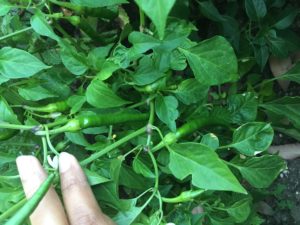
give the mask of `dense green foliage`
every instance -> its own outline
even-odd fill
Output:
[[[278,155],[269,155],[267,151],[273,140],[274,132],[278,131],[300,141],[300,96],[282,96],[276,80],[289,80],[296,86],[300,81],[300,62],[281,77],[272,78],[268,65],[269,56],[285,58],[300,49],[299,28],[296,23],[300,8],[297,2],[282,0],[215,0],[137,0],[133,1],[119,0],[0,0],[0,191],[0,213],[13,215],[19,208],[12,206],[24,203],[24,195],[15,164],[16,157],[21,154],[33,154],[39,158],[46,170],[53,171],[46,157],[57,155],[63,150],[73,154],[80,160],[98,201],[106,214],[113,218],[118,225],[160,224],[193,225],[201,224],[224,225],[238,224],[249,225],[260,225],[264,222],[255,210],[255,203],[260,200],[262,191],[270,186],[282,170],[286,168],[285,162]],[[0,223],[5,222],[0,215]]]

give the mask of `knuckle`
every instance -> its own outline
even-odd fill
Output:
[[[77,177],[71,176],[66,178],[65,178],[61,185],[61,188],[63,192],[68,191],[70,191],[76,188],[86,186],[86,180],[82,179],[78,179]]]
[[[101,225],[101,221],[94,215],[93,215],[86,213],[79,213],[81,214],[77,214],[76,218],[74,220],[71,224],[72,225]]]

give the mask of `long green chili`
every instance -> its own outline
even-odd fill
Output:
[[[43,198],[49,189],[55,177],[55,174],[50,174],[48,177],[41,185],[35,193],[25,204],[9,221],[4,224],[7,225],[22,225],[27,218],[28,218],[38,205],[39,203]]]

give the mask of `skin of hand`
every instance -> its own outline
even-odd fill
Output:
[[[53,187],[52,186],[30,217],[31,225],[110,225],[114,225],[113,221],[103,214],[97,202],[87,181],[86,177],[77,160],[73,155],[64,152],[59,155],[59,169],[64,206],[62,204],[58,196]],[[19,156],[16,161],[21,180],[26,197],[30,198],[48,176],[36,157],[32,156]]]

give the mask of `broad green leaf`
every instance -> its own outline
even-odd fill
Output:
[[[270,145],[271,145],[273,138],[274,132],[270,124],[265,123],[261,122],[250,122],[241,126],[234,131],[233,136],[233,140],[231,144],[226,147],[231,147],[236,149],[240,153],[245,155],[252,156],[267,150]]]
[[[46,65],[34,56],[27,52],[23,50],[15,48],[7,47],[3,47],[0,51],[0,75],[10,79],[25,78],[29,77],[34,75],[42,70],[50,68],[50,67]]]
[[[10,78],[7,78],[3,76],[0,74],[0,86],[3,82],[4,83],[10,80],[8,79]]]
[[[127,3],[127,0],[91,0],[71,0],[71,2],[78,5],[83,6],[94,8],[110,6],[126,3]]]
[[[133,55],[137,55],[145,52],[161,44],[161,41],[149,35],[139,32],[133,31],[135,32],[130,33],[130,34],[128,37],[128,41],[133,44],[133,47],[130,48],[130,54]]]
[[[86,101],[86,96],[77,95],[73,95],[68,99],[67,103],[71,108],[70,113],[73,114],[74,114],[80,110],[83,105]]]
[[[256,119],[258,106],[258,100],[257,96],[253,93],[249,92],[246,92],[246,93],[234,95],[229,96],[228,101],[228,108],[229,110],[232,114],[232,122],[239,124],[245,123],[248,122],[252,122]]]
[[[253,187],[258,188],[268,188],[273,182],[277,177],[282,170],[286,168],[286,164],[284,160],[280,157],[276,155],[263,155],[265,156],[249,158],[241,160],[237,160],[239,161],[237,163],[233,162],[233,166],[237,168],[240,172],[244,179],[246,179]]]
[[[135,0],[135,1],[138,5],[152,21],[154,25],[155,25],[159,35],[160,39],[163,39],[165,31],[166,23],[168,15],[172,8],[175,2],[175,0]]]
[[[207,1],[203,1],[199,2],[200,8],[201,13],[206,17],[211,20],[217,22],[221,22],[225,20],[221,14],[219,12],[217,8],[216,8],[211,0]]]
[[[7,102],[4,98],[0,97],[0,122],[5,121],[3,122],[15,123],[19,123],[17,117],[14,113],[13,111]]]
[[[93,68],[96,70],[101,70],[106,60],[106,58],[109,54],[111,50],[112,46],[113,45],[109,45],[102,47],[98,47],[91,50],[88,55],[88,64]]]
[[[61,50],[60,54],[62,61],[65,66],[72,74],[77,75],[81,75],[85,73],[88,69],[88,65],[87,58],[84,54],[77,51],[76,48],[69,44],[65,43],[61,45]]]
[[[255,58],[259,66],[260,64],[261,71],[263,70],[268,60],[269,56],[269,49],[266,43],[262,42],[258,45],[253,45]]]
[[[300,62],[299,62],[295,64],[293,68],[292,68],[284,74],[280,76],[278,76],[278,79],[281,80],[287,80],[295,82],[299,84],[300,84]]]
[[[0,152],[0,164],[1,168],[4,164],[8,163],[12,163],[15,162],[16,158],[17,157],[13,154],[8,153]]]
[[[177,109],[178,105],[178,102],[176,98],[172,96],[158,96],[155,101],[155,108],[156,114],[162,122],[163,122],[169,127],[171,131],[175,132],[176,130],[176,120],[179,116],[179,113]]]
[[[209,133],[205,135],[201,138],[201,144],[205,145],[212,149],[212,150],[216,150],[219,146],[219,141],[218,137],[214,134],[213,133]]]
[[[134,198],[136,199],[130,199],[131,203],[130,208],[128,211],[122,211],[118,212],[118,213],[113,219],[116,224],[117,225],[131,225],[134,220],[140,215],[143,210],[147,205],[148,204],[145,204],[139,207],[136,206],[138,198]]]
[[[9,12],[12,7],[13,9],[13,5],[11,4],[6,0],[0,0],[0,16],[4,16]]]
[[[105,80],[112,76],[115,71],[121,68],[120,67],[120,66],[115,63],[109,59],[107,59],[103,64],[101,69],[99,73],[97,73],[96,77],[101,80]]]
[[[161,78],[166,75],[165,74],[165,73],[159,70],[155,64],[154,60],[149,56],[145,56],[140,60],[139,65],[134,73],[132,74],[131,75],[133,82],[137,85],[146,85],[152,83]]]
[[[187,79],[183,81],[179,84],[177,89],[173,92],[180,101],[187,105],[194,103],[201,102],[205,100],[206,100],[209,88],[209,87],[200,83],[195,79],[191,78],[193,79]]]
[[[141,153],[134,158],[132,166],[133,166],[133,170],[137,173],[143,175],[144,177],[151,178],[155,178],[155,175],[146,164],[144,161],[145,160],[139,159],[142,157],[139,157],[139,156]]]
[[[241,223],[245,221],[248,217],[249,216],[251,211],[251,207],[250,198],[245,198],[236,202],[227,208],[226,211],[227,211],[229,215],[233,217],[236,223]]]
[[[34,31],[40,35],[49,37],[58,42],[60,41],[60,37],[56,35],[51,27],[44,16],[40,11],[36,11],[35,15],[31,17],[30,23]]]
[[[72,133],[70,132],[66,132],[65,134],[67,139],[71,142],[77,145],[84,146],[85,146],[85,147],[90,145],[81,132]]]
[[[276,114],[286,118],[290,121],[292,122],[295,127],[300,128],[300,97],[291,97],[285,96],[287,97],[280,98],[271,102],[269,102],[259,105],[268,111]]]
[[[86,93],[87,102],[93,106],[97,108],[109,108],[122,106],[129,103],[129,101],[124,100],[115,94],[105,83],[100,80],[96,79],[94,79],[88,87]]]
[[[299,11],[295,8],[291,7],[287,7],[280,13],[276,19],[276,23],[274,25],[275,28],[281,30],[281,29],[285,29],[289,27],[294,21],[297,16],[298,12]]]
[[[92,186],[104,183],[111,181],[110,180],[102,176],[101,176],[95,172],[87,169],[85,167],[84,172],[87,177],[87,179],[90,185]]]
[[[264,17],[267,13],[267,8],[264,0],[245,0],[245,6],[246,12],[250,20],[257,21]]]
[[[209,86],[222,84],[228,82],[232,82],[237,80],[238,69],[236,56],[232,48],[226,39],[220,36],[216,36],[212,38],[201,42],[197,45],[189,49],[180,48],[180,50],[186,57],[195,77],[201,84]]]
[[[293,138],[298,141],[300,141],[300,131],[296,129],[292,128],[275,127],[274,127],[273,125],[274,130],[275,130],[284,134]]]
[[[209,190],[217,190],[230,191],[247,194],[246,191],[235,177],[230,170],[226,165],[213,150],[206,146],[198,143],[189,143],[176,144],[171,146],[172,151],[170,153],[170,162],[169,167],[171,171],[174,176],[181,180],[192,174],[192,184],[197,187]]]
[[[41,86],[29,86],[27,87],[20,87],[18,88],[18,92],[24,99],[32,101],[38,101],[40,100],[49,98],[54,97],[58,97],[58,96],[52,93],[46,89]]]

